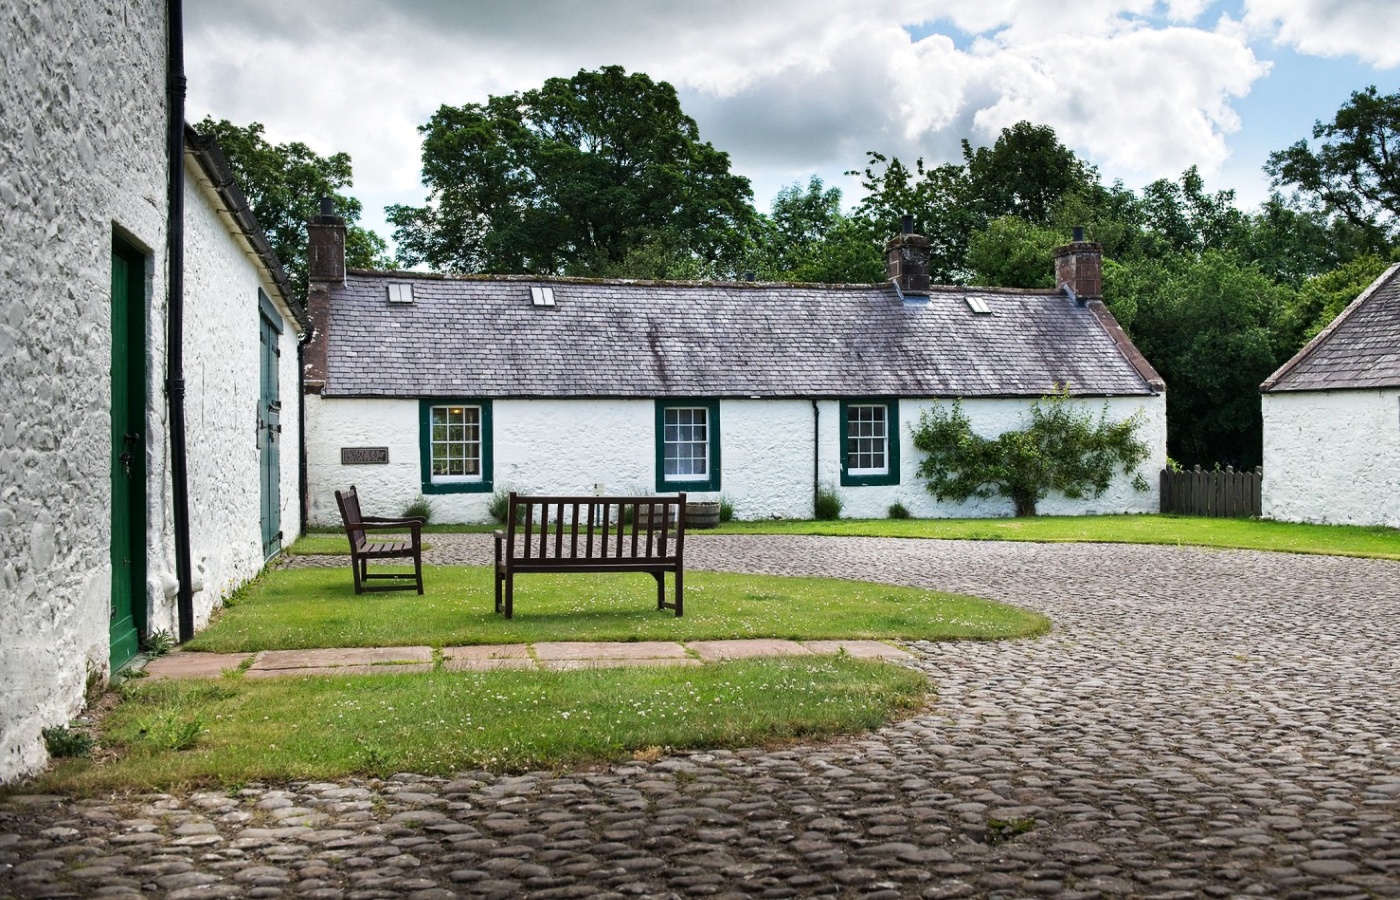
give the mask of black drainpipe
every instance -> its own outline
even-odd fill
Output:
[[[300,534],[306,535],[309,519],[307,488],[308,469],[305,434],[306,430],[306,411],[304,381],[305,370],[304,365],[304,353],[305,345],[313,336],[312,328],[308,327],[297,342],[298,390],[298,495]]]
[[[181,0],[167,0],[168,52],[167,63],[168,129],[168,215],[167,396],[170,424],[173,531],[178,593],[177,603],[179,640],[184,643],[193,637],[194,620],[192,591],[183,353],[184,240],[183,235],[184,205],[184,131],[186,84],[183,57],[183,29]]]
[[[813,504],[814,516],[817,505],[817,500],[820,489],[819,484],[820,471],[819,466],[819,449],[820,445],[819,422],[819,407],[818,402],[815,398],[811,400],[813,412],[813,455],[814,459],[813,474]]]

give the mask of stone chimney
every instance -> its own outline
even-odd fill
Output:
[[[332,198],[321,198],[321,214],[308,221],[308,281],[343,282],[345,277],[345,250],[346,224],[343,218],[334,214]]]
[[[1090,300],[1102,300],[1102,264],[1103,250],[1101,244],[1084,240],[1083,228],[1075,227],[1071,244],[1056,248],[1053,253],[1055,266],[1055,283],[1061,290],[1068,288],[1081,305]]]
[[[321,215],[312,218],[308,223],[308,310],[312,326],[312,336],[303,349],[303,391],[308,394],[320,394],[324,387],[327,368],[327,349],[330,320],[330,289],[333,284],[342,284],[345,279],[345,219],[334,214],[331,198],[321,198]]]
[[[931,243],[926,237],[913,233],[912,217],[905,214],[902,218],[902,233],[888,241],[885,249],[887,262],[886,277],[895,282],[902,294],[928,295],[930,288],[930,280],[928,271]]]

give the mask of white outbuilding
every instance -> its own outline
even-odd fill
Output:
[[[336,524],[335,490],[355,483],[367,513],[392,516],[424,496],[441,522],[483,522],[494,494],[508,490],[566,494],[686,493],[693,499],[727,499],[737,518],[812,517],[817,491],[836,490],[850,517],[884,517],[895,502],[919,516],[1011,516],[1011,500],[936,501],[919,481],[911,428],[932,404],[959,399],[976,432],[989,436],[1023,426],[1031,402],[1064,387],[1086,408],[1117,421],[1142,413],[1150,458],[1095,500],[1050,496],[1039,505],[1044,514],[1157,511],[1157,474],[1165,462],[1165,393],[1161,379],[1119,328],[1100,299],[1101,248],[1080,239],[1056,252],[1058,291],[929,286],[926,238],[906,233],[889,242],[889,282],[861,285],[654,282],[514,276],[444,277],[411,272],[345,271],[341,220],[327,215],[311,225],[309,310],[317,333],[305,353],[308,510],[313,523]],[[1154,487],[1142,492],[1132,485],[1138,474]]]
[[[1263,452],[1262,516],[1281,520],[1335,524],[1400,526],[1400,267],[1397,263],[1380,276],[1325,329],[1262,384]]]

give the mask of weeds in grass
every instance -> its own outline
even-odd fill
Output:
[[[431,521],[433,513],[433,509],[431,501],[427,498],[421,495],[417,499],[408,504],[405,508],[402,514],[404,518],[421,518],[425,524]]]
[[[57,726],[42,729],[42,737],[49,755],[55,758],[72,758],[89,756],[95,743],[92,737],[84,732],[71,730],[66,726]]]
[[[167,630],[156,630],[147,635],[142,643],[143,651],[149,658],[154,659],[167,655],[174,649],[177,643],[176,638]]]
[[[814,515],[817,520],[830,521],[840,519],[842,510],[844,506],[844,502],[834,487],[829,484],[825,484],[818,489],[814,502]]]
[[[731,521],[734,515],[734,509],[732,501],[727,496],[721,495],[719,503],[719,521],[723,523]]]
[[[903,520],[912,518],[910,511],[902,503],[897,501],[889,506],[888,511],[888,518],[894,520]]]

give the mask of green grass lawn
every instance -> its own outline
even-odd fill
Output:
[[[750,746],[867,730],[922,707],[930,689],[926,675],[900,666],[836,656],[741,661],[692,667],[590,670],[557,673],[512,671],[260,679],[233,677],[204,681],[128,683],[123,701],[103,719],[96,758],[63,759],[22,791],[84,794],[102,790],[164,790],[200,784],[234,785],[247,781],[323,780],[357,775],[382,777],[405,771],[444,776],[476,768],[510,771],[578,765],[691,748]]]
[[[526,574],[516,578],[515,617],[509,621],[494,612],[493,573],[490,567],[425,567],[425,596],[409,591],[354,595],[348,568],[268,571],[237,594],[212,625],[184,646],[189,650],[224,652],[306,648],[428,645],[433,646],[573,640],[689,640],[767,637],[797,639],[988,639],[1033,636],[1049,630],[1049,621],[1039,615],[982,599],[913,588],[843,580],[690,572],[685,577],[685,617],[655,610],[655,582],[648,574]]]
[[[888,519],[817,521],[786,520],[733,522],[720,526],[722,534],[794,534],[1049,542],[1088,542],[1161,544],[1400,559],[1400,530],[1382,527],[1317,525],[1260,520],[1153,515],[1108,515],[981,519]]]

